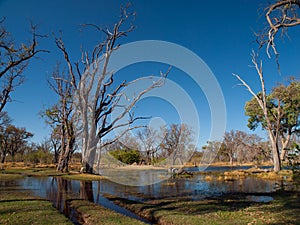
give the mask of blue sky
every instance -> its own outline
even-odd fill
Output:
[[[145,40],[161,40],[175,43],[189,49],[199,56],[210,68],[219,82],[225,99],[227,130],[236,129],[247,131],[247,119],[244,114],[244,103],[252,97],[244,88],[237,85],[239,83],[231,74],[236,73],[240,75],[258,90],[258,81],[254,69],[249,67],[251,60],[250,54],[252,48],[256,48],[254,41],[253,31],[257,31],[263,27],[264,19],[260,15],[267,2],[259,0],[201,1],[161,1],[157,0],[147,1],[132,1],[132,3],[132,8],[137,14],[135,21],[136,28],[127,38],[122,40],[123,43]],[[14,120],[14,124],[21,127],[25,127],[35,135],[32,141],[42,141],[49,133],[49,129],[39,115],[40,110],[56,102],[56,97],[47,86],[46,80],[51,74],[57,61],[62,61],[62,56],[54,44],[53,32],[57,34],[61,29],[66,46],[70,51],[74,61],[78,60],[81,45],[91,47],[99,37],[91,30],[81,33],[78,25],[84,23],[92,23],[109,26],[115,22],[119,15],[119,7],[125,1],[92,1],[72,0],[33,1],[1,0],[0,5],[0,15],[6,17],[5,26],[14,36],[17,42],[30,38],[29,31],[29,20],[38,25],[40,33],[50,35],[47,39],[40,42],[41,47],[50,50],[49,54],[42,54],[31,62],[25,73],[27,81],[15,91],[12,96],[14,101],[8,104],[5,109]],[[268,89],[280,82],[287,76],[293,75],[299,77],[300,73],[299,60],[300,34],[299,27],[289,31],[289,37],[282,41],[278,40],[278,48],[280,52],[281,75],[278,74],[274,60],[268,60],[264,61],[266,81]],[[206,142],[210,128],[210,113],[206,98],[193,81],[181,71],[175,68],[171,71],[170,79],[178,83],[191,96],[200,115],[201,133],[202,137],[200,146]],[[160,117],[168,123],[176,122],[178,116],[171,105],[160,99],[145,99],[138,104],[137,113],[150,114],[155,117]],[[147,63],[126,68],[122,73],[139,75],[157,74],[161,68],[166,69],[165,65]],[[260,130],[258,134],[264,134]]]

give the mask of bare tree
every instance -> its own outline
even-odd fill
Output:
[[[269,58],[271,58],[270,47],[273,51],[277,58],[279,54],[276,48],[275,39],[279,32],[282,35],[286,34],[288,28],[293,27],[300,25],[300,19],[298,13],[300,6],[300,0],[278,0],[269,5],[266,9],[265,17],[267,21],[267,25],[260,35],[258,34],[259,39],[258,40],[260,47],[266,46],[266,52]]]
[[[37,34],[36,30],[36,26],[31,25],[32,40],[26,44],[25,42],[19,45],[14,41],[12,35],[7,31],[3,25],[4,19],[0,20],[0,112],[3,110],[7,102],[11,101],[10,94],[20,85],[24,82],[24,78],[23,73],[27,67],[30,59],[32,58],[40,52],[48,52],[45,50],[38,49],[38,38],[43,36]]]
[[[60,143],[58,162],[57,171],[68,171],[69,162],[74,151],[75,143],[75,131],[73,122],[72,118],[73,114],[73,105],[72,103],[73,87],[71,83],[71,78],[68,73],[60,72],[58,65],[52,76],[52,80],[49,80],[49,84],[52,90],[59,96],[58,103],[53,106],[45,111],[44,114],[46,118],[47,123],[51,125],[53,129],[52,135],[59,136],[59,145]]]
[[[163,141],[160,145],[163,150],[165,150],[165,157],[169,159],[167,163],[172,166],[175,165],[183,165],[183,163],[188,161],[192,155],[192,154],[194,150],[189,149],[188,147],[192,140],[192,130],[185,124],[173,124],[169,126],[171,127],[164,126],[166,127],[162,127],[162,133],[164,134],[164,138]]]
[[[161,139],[158,134],[157,130],[152,129],[149,127],[145,127],[144,129],[139,131],[137,134],[137,136],[142,146],[141,149],[145,154],[145,160],[146,164],[152,164],[155,158],[155,154],[159,151],[159,145],[161,141]]]
[[[60,135],[60,126],[57,126],[53,128],[50,139],[51,145],[51,147],[54,153],[54,164],[57,164],[59,160],[59,156],[61,151]]]
[[[113,142],[125,134],[129,130],[134,129],[133,123],[139,119],[143,119],[143,117],[137,117],[132,113],[132,109],[142,96],[154,88],[161,87],[164,83],[165,78],[168,72],[164,74],[162,73],[160,79],[154,80],[154,77],[143,78],[139,78],[129,82],[124,80],[118,84],[115,80],[114,73],[107,68],[113,52],[118,50],[119,46],[118,41],[119,39],[128,35],[134,28],[132,25],[128,28],[123,30],[123,26],[129,23],[130,18],[134,17],[134,13],[130,13],[128,7],[121,10],[121,15],[119,21],[115,23],[112,29],[104,29],[94,24],[85,24],[85,26],[96,28],[96,30],[105,35],[104,41],[97,44],[91,52],[83,51],[82,56],[81,63],[72,63],[67,50],[61,37],[56,39],[56,44],[63,54],[68,67],[68,72],[71,77],[71,83],[75,92],[75,99],[76,111],[75,116],[81,130],[83,170],[92,174],[97,148],[101,150],[102,144],[101,140],[107,135],[113,131],[121,127],[126,127],[125,131],[118,134],[112,141]],[[144,79],[153,79],[153,83],[147,88],[132,96],[127,96],[126,88]],[[118,111],[116,118],[111,119],[111,115]],[[125,106],[121,104],[122,99],[129,103]],[[128,121],[121,120],[128,115]]]

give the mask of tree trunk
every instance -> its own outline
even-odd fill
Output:
[[[86,143],[85,148],[85,149],[82,160],[82,165],[81,172],[92,174],[94,173],[94,169],[93,168],[95,161],[96,153],[98,141],[99,141],[97,137],[93,136],[94,137],[90,137],[88,142]]]
[[[4,153],[1,159],[1,163],[5,163],[6,155],[6,153]]]
[[[233,158],[230,154],[229,156],[230,160],[230,165],[233,165]]]
[[[58,163],[57,170],[57,171],[62,172],[68,172],[69,161],[69,157],[61,156]]]
[[[289,133],[286,138],[285,137],[285,141],[282,137],[282,149],[280,157],[281,161],[284,161],[286,156],[287,148],[288,145],[290,141],[291,136]]]
[[[68,172],[69,166],[69,162],[71,158],[72,153],[73,145],[74,144],[70,143],[66,146],[65,151],[62,151],[65,149],[60,149],[62,150],[60,155],[58,164],[57,169],[57,171],[64,172]],[[69,141],[72,142],[72,141],[73,140]]]
[[[277,172],[281,170],[281,162],[280,158],[278,145],[276,139],[275,141],[275,137],[271,134],[269,134],[270,139],[272,148],[272,152],[274,168],[273,168],[275,173],[276,172]]]

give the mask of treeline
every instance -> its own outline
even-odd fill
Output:
[[[236,164],[253,163],[258,165],[264,163],[272,161],[272,153],[270,143],[262,138],[255,134],[249,134],[243,131],[233,130],[226,132],[222,141],[209,141],[199,150],[193,143],[194,138],[192,129],[188,126],[184,124],[172,124],[168,126],[164,126],[157,130],[148,127],[141,129],[134,133],[129,133],[125,135],[117,141],[106,140],[106,143],[101,151],[106,152],[121,162],[126,164],[153,165],[167,160],[169,165],[181,164],[198,165],[202,162],[202,157],[206,152],[214,156],[212,162],[219,162],[231,164]],[[34,135],[23,128],[18,128],[11,123],[11,120],[6,113],[2,113],[0,120],[0,149],[1,163],[8,162],[22,162],[26,164],[57,164],[61,148],[59,135],[52,135],[49,139],[45,139],[42,143],[30,143],[30,138]],[[290,163],[294,163],[298,162],[300,157],[299,150],[299,138],[294,134],[290,145],[284,150],[288,152],[287,159]],[[80,149],[76,149],[77,151],[72,156],[71,162],[81,163],[81,156]]]
[[[57,155],[55,149],[57,144],[55,139],[46,139],[40,143],[33,143],[29,141],[34,135],[30,132],[25,129],[27,128],[17,127],[12,124],[12,120],[6,112],[1,112],[0,115],[0,163],[11,162],[22,162],[26,164],[51,164],[57,162]],[[80,154],[75,154],[73,158],[80,163]]]

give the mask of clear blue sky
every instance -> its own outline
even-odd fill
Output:
[[[255,48],[253,31],[257,31],[263,27],[264,19],[259,16],[268,1],[254,0],[202,1],[168,1],[152,0],[142,1],[132,0],[132,9],[137,13],[135,24],[137,28],[125,39],[123,43],[142,40],[161,40],[176,43],[189,49],[201,57],[210,68],[216,77],[222,89],[225,100],[227,115],[227,130],[236,129],[247,131],[247,119],[244,114],[244,103],[252,97],[243,87],[237,86],[238,82],[232,75],[233,72],[239,74],[258,90],[257,79],[254,69],[249,67],[251,63],[250,53],[252,48]],[[56,102],[56,97],[47,86],[46,78],[50,76],[57,61],[62,61],[61,55],[54,43],[52,32],[58,33],[62,29],[66,46],[71,52],[75,62],[78,58],[81,44],[88,47],[96,40],[96,33],[80,33],[78,25],[84,23],[93,23],[101,25],[111,25],[116,21],[119,15],[119,7],[124,1],[61,0],[43,1],[1,0],[0,5],[0,15],[6,17],[5,26],[14,36],[17,42],[30,38],[29,31],[29,20],[38,25],[40,33],[49,35],[48,39],[41,41],[40,47],[50,50],[50,54],[40,54],[38,58],[33,60],[25,73],[27,81],[12,94],[13,102],[8,104],[5,109],[13,119],[16,126],[25,127],[35,135],[32,140],[39,142],[49,134],[49,129],[39,115],[40,110]],[[270,60],[264,63],[267,88],[269,89],[277,83],[283,81],[284,77],[292,75],[299,77],[300,73],[299,61],[300,37],[300,31],[297,27],[289,32],[290,38],[283,41],[278,41],[278,48],[281,54],[280,58],[282,75],[278,74],[274,61]],[[175,68],[170,78],[179,84],[191,95],[200,114],[201,131],[203,135],[203,144],[210,129],[210,114],[205,97],[190,79]],[[137,112],[143,113],[147,112],[153,116],[161,117],[167,122],[176,122],[176,115],[172,114],[173,108],[161,100],[145,99],[139,105]],[[158,72],[149,64],[133,66],[127,70],[128,74],[136,72],[144,75]],[[160,68],[157,64],[155,68]]]

